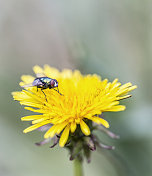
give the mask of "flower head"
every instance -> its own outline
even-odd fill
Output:
[[[130,97],[128,93],[136,88],[136,86],[132,86],[130,82],[123,85],[116,79],[112,82],[110,82],[106,79],[102,80],[101,77],[95,74],[93,75],[87,75],[83,76],[78,70],[73,71],[66,69],[60,72],[58,70],[47,65],[42,68],[36,65],[33,69],[36,75],[45,75],[50,78],[56,79],[59,84],[58,86],[60,91],[63,95],[60,94],[56,91],[54,91],[55,88],[42,90],[36,87],[28,87],[19,92],[13,92],[14,99],[20,101],[20,104],[26,106],[25,109],[38,113],[37,115],[26,116],[21,118],[22,121],[32,121],[33,125],[25,129],[24,132],[25,133],[29,132],[48,124],[51,126],[44,135],[44,138],[52,138],[56,135],[60,136],[59,143],[60,147],[64,147],[68,140],[70,136],[78,131],[82,133],[83,135],[88,136],[91,134],[92,126],[92,122],[103,125],[104,127],[109,128],[109,123],[100,116],[103,112],[110,111],[121,111],[125,110],[125,106],[119,104],[119,100],[124,99]],[[21,78],[20,87],[26,84],[30,84],[34,81],[35,77],[28,75],[23,75]]]

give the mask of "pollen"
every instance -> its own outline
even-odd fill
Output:
[[[41,74],[45,75],[50,78],[55,79],[59,82],[58,87],[62,95],[52,89],[47,89],[43,90],[47,98],[47,101],[42,91],[36,87],[27,87],[21,91],[12,93],[15,100],[19,101],[21,105],[24,105],[26,110],[32,111],[36,113],[36,115],[26,116],[21,118],[22,121],[32,121],[32,125],[24,130],[23,132],[26,133],[34,130],[45,125],[50,124],[50,128],[46,132],[44,135],[44,138],[51,138],[57,135],[60,137],[59,142],[60,147],[64,147],[68,140],[70,135],[75,133],[78,129],[83,135],[88,136],[91,134],[90,122],[93,123],[100,124],[106,128],[109,128],[109,123],[105,119],[101,118],[101,113],[108,111],[112,111],[116,112],[125,110],[125,106],[120,104],[120,100],[128,98],[131,96],[129,92],[135,89],[138,86],[132,86],[130,82],[123,85],[116,79],[112,82],[110,82],[106,79],[102,80],[101,77],[95,74],[83,75],[77,70],[73,71],[69,69],[62,70],[61,72],[56,69],[49,66],[45,64],[44,68],[35,65],[33,69],[36,75]],[[28,75],[23,75],[21,78],[20,87],[26,84],[30,84],[34,81],[35,77]]]

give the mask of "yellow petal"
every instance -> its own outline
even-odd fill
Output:
[[[124,89],[129,87],[132,86],[132,83],[129,82],[125,84],[120,87],[120,89]]]
[[[29,107],[25,107],[24,109],[34,112],[41,113],[48,113],[48,110],[43,109],[39,108],[40,109],[36,109]]]
[[[61,73],[64,79],[65,78],[71,78],[72,76],[72,71],[69,69],[65,69],[61,71],[63,72]]]
[[[74,133],[76,129],[76,127],[77,127],[75,122],[72,122],[71,125],[71,132]]]
[[[32,124],[36,124],[46,120],[47,118],[48,117],[43,117],[45,118],[37,119],[32,121]]]
[[[58,69],[51,67],[48,65],[44,65],[44,71],[45,75],[51,78],[58,78],[60,74],[58,70]]]
[[[82,131],[86,136],[90,135],[90,130],[87,124],[82,120],[80,122],[80,127]]]
[[[34,115],[30,116],[25,116],[20,119],[23,121],[29,121],[43,118],[45,116],[41,115]]]
[[[29,106],[37,108],[42,108],[42,105],[37,103],[33,103],[31,99],[31,103],[30,101],[20,101],[20,104],[23,105]]]
[[[44,122],[33,125],[27,128],[22,132],[26,133],[32,131],[44,125],[49,124],[50,121],[46,120],[48,121],[44,121]]]
[[[128,91],[131,91],[137,88],[136,84],[135,86],[133,86],[129,88],[128,87]]]
[[[53,126],[45,133],[44,138],[54,137],[52,136],[54,136],[56,132],[56,127],[58,126],[55,125]]]
[[[113,85],[117,83],[118,82],[118,78],[114,79],[114,81],[112,83]]]
[[[60,147],[64,147],[65,143],[66,145],[67,139],[68,141],[70,127],[68,126],[67,126],[62,133],[61,137],[60,138],[59,143]]]
[[[121,100],[126,99],[132,97],[132,95],[126,95],[124,96],[115,98],[118,100]]]
[[[44,73],[43,69],[39,66],[37,65],[33,67],[33,71],[34,71],[37,77],[41,77],[45,76]]]
[[[13,97],[14,99],[19,101],[24,100],[29,98],[30,97],[23,92],[12,92]]]
[[[99,117],[94,117],[90,118],[91,120],[98,124],[101,124],[107,128],[109,128],[109,123],[105,120]]]
[[[123,105],[117,105],[119,106],[114,106],[109,109],[105,110],[106,111],[113,111],[114,112],[119,111],[123,111],[127,108]]]
[[[29,75],[22,75],[21,78],[22,81],[26,84],[32,83],[33,82],[35,78],[33,76]]]
[[[43,99],[38,96],[37,95],[25,90],[22,91],[25,93],[30,97],[39,102],[43,103],[42,100]]]
[[[57,129],[56,132],[58,134],[61,132],[68,123],[69,122],[64,122],[60,124],[59,124]]]

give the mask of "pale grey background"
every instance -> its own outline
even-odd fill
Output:
[[[121,102],[127,105],[127,110],[123,112],[113,113],[105,113],[105,116],[109,121],[111,125],[111,130],[120,134],[121,139],[116,141],[107,138],[99,133],[100,139],[106,143],[112,145],[116,145],[116,150],[111,152],[107,151],[97,151],[93,153],[91,164],[84,164],[85,175],[90,176],[141,176],[148,176],[152,175],[152,170],[151,166],[152,160],[152,132],[151,128],[152,120],[152,82],[151,78],[152,72],[152,2],[148,0],[143,1],[137,0],[114,1],[110,0],[60,0],[56,1],[50,0],[0,0],[0,81],[1,85],[0,98],[0,175],[5,176],[59,176],[61,175],[72,176],[72,162],[68,161],[69,156],[67,151],[58,147],[49,150],[49,145],[41,147],[36,147],[34,143],[42,140],[43,134],[35,131],[28,134],[23,134],[22,131],[29,124],[20,121],[20,117],[31,113],[25,110],[18,103],[13,101],[11,91],[20,90],[18,83],[22,74],[32,74],[32,67],[36,64],[42,65],[47,64],[54,66],[60,69],[66,68],[79,69],[84,73],[98,73],[104,78],[108,78],[112,81],[116,76],[124,83],[130,81],[134,84],[138,84],[138,89],[133,92],[133,98]]]

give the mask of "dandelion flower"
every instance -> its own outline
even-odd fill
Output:
[[[109,123],[104,119],[101,116],[102,113],[108,111],[112,111],[116,112],[125,110],[125,106],[119,104],[121,100],[130,97],[128,93],[136,88],[136,86],[132,86],[130,82],[123,85],[116,79],[112,82],[110,82],[106,79],[102,80],[101,77],[95,74],[83,75],[77,70],[73,71],[66,69],[60,72],[58,70],[47,65],[42,68],[35,65],[33,69],[36,75],[43,74],[49,77],[57,80],[59,84],[59,89],[63,96],[58,93],[52,89],[46,89],[42,91],[36,87],[28,87],[18,92],[13,92],[14,101],[15,100],[19,101],[21,105],[25,105],[25,109],[38,113],[35,115],[26,116],[21,118],[22,121],[32,121],[32,125],[24,130],[24,133],[26,133],[47,125],[50,125],[43,137],[48,139],[58,135],[59,139],[59,143],[60,147],[64,147],[69,139],[77,134],[87,136],[91,136],[93,125],[91,124],[100,124],[106,128],[109,128]],[[20,86],[34,82],[35,77],[28,75],[23,75],[21,78]],[[44,94],[44,92],[47,98],[47,102]]]

